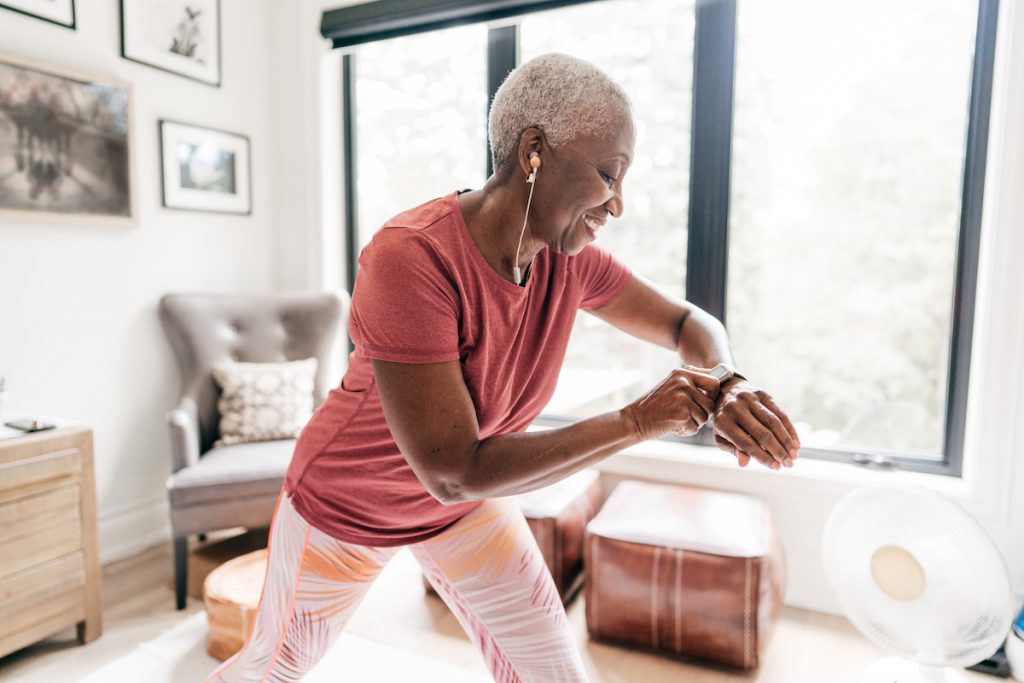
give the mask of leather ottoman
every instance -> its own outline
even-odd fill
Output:
[[[623,481],[616,487],[597,516],[586,527],[586,620],[589,633],[596,639],[633,645],[667,654],[693,656],[744,669],[757,668],[781,608],[786,569],[783,550],[766,504],[753,497],[696,488]]]
[[[524,514],[543,555],[564,603],[568,603],[579,590],[583,582],[583,542],[586,525],[594,516],[600,506],[601,490],[598,470],[588,469],[574,474],[551,486],[516,496],[516,500]],[[434,591],[424,576],[424,583],[429,593]]]

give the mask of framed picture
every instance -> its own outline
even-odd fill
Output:
[[[121,54],[123,58],[219,87],[221,80],[221,31],[220,0],[121,0]]]
[[[162,166],[163,204],[166,208],[244,214],[251,214],[250,142],[247,136],[161,119],[159,126]]]
[[[109,222],[111,218],[132,219],[130,91],[127,85],[35,65],[0,54],[0,213],[17,212],[21,218],[36,217],[90,218]]]
[[[50,22],[62,26],[70,28],[74,30],[76,25],[74,0],[5,0],[0,3],[0,7]]]

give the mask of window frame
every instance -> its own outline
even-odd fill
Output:
[[[696,0],[691,121],[690,190],[687,230],[686,299],[725,322],[729,244],[730,173],[738,0]],[[941,460],[931,460],[894,450],[806,447],[801,456],[880,469],[895,469],[957,477],[962,475],[973,333],[999,0],[979,0],[971,79],[953,293],[945,419]],[[418,0],[381,0],[324,12],[320,32],[338,48],[474,22],[516,19],[528,13],[601,0],[472,0],[468,2],[441,3]],[[348,292],[353,291],[358,265],[358,230],[356,206],[355,54],[344,54],[341,73],[345,236]],[[488,108],[501,82],[519,61],[519,24],[489,27],[487,51]],[[666,440],[711,444],[708,428],[693,438],[670,437]],[[543,414],[536,422],[552,426],[570,423],[573,419]],[[488,177],[492,171],[490,153],[486,153]]]

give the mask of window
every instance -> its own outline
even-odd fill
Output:
[[[355,64],[355,84],[357,165],[358,249],[366,245],[376,230],[389,218],[430,199],[466,187],[479,187],[485,178],[486,159],[485,116],[487,105],[486,80],[486,28],[479,24],[372,43],[360,48]]]
[[[803,432],[806,455],[848,461],[881,460],[910,469],[960,475],[997,2],[874,0],[843,5],[812,0],[566,0],[567,7],[550,11],[550,0],[471,1],[442,11],[399,0],[326,11],[321,31],[339,47],[366,43],[345,60],[349,259],[353,270],[357,251],[386,217],[459,186],[481,186],[486,166],[486,102],[510,68],[542,52],[563,51],[593,61],[626,87],[637,108],[637,156],[625,182],[626,215],[603,230],[600,241],[640,274],[726,320],[739,366],[785,404]],[[674,355],[628,339],[591,316],[580,314],[550,413],[574,418],[621,406],[652,386],[679,362]],[[443,134],[460,141],[441,150]]]
[[[940,460],[942,456],[956,257],[977,6],[961,0],[922,3],[869,0],[851,4],[798,0],[740,3],[738,10],[727,319],[735,355],[746,373],[762,382],[801,424],[804,445],[895,450]]]
[[[519,28],[522,61],[550,52],[563,52],[593,62],[619,83],[627,84],[634,107],[637,126],[636,154],[624,182],[625,211],[621,219],[611,220],[597,241],[635,271],[680,297],[685,297],[686,257],[686,216],[688,211],[691,89],[694,16],[693,0],[653,0],[644,3],[644,12],[637,12],[635,0],[609,0],[526,16]],[[677,354],[628,337],[582,310],[578,315],[556,391],[546,411],[554,415],[579,418],[618,408],[648,391],[680,363]]]

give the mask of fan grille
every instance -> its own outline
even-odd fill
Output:
[[[826,571],[848,618],[867,638],[886,650],[931,665],[960,666],[975,664],[993,653],[1006,635],[1012,615],[1013,598],[1007,570],[995,546],[983,530],[966,512],[944,497],[920,487],[904,485],[881,485],[857,489],[836,506],[826,525],[823,542]],[[916,600],[896,600],[877,585],[871,575],[871,558],[879,548],[889,545],[908,551],[924,569],[925,589]]]

